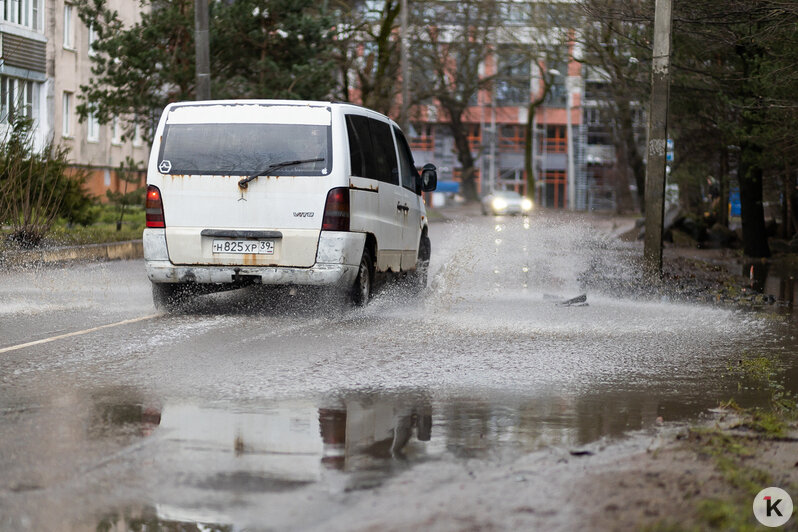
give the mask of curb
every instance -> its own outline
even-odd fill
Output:
[[[29,264],[45,264],[79,260],[92,261],[117,260],[126,260],[143,258],[143,244],[141,239],[128,241],[99,244],[92,244],[80,246],[69,246],[29,251],[15,251],[5,253],[0,262],[9,266],[19,266]]]

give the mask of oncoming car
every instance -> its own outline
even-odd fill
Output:
[[[383,115],[355,105],[321,102],[264,100],[177,102],[166,107],[156,130],[147,173],[146,222],[143,238],[147,273],[152,285],[155,307],[172,309],[192,295],[254,284],[326,286],[344,292],[355,305],[367,304],[376,274],[396,274],[411,278],[416,289],[425,287],[431,250],[423,192],[435,190],[437,179],[435,167],[429,164],[418,173],[407,141],[397,125]]]
[[[515,191],[495,191],[490,194],[482,198],[481,207],[483,215],[491,214],[495,215],[512,214],[527,214],[531,211],[533,206],[532,202],[529,198],[523,197]]]

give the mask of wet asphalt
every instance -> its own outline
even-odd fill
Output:
[[[617,242],[606,219],[540,213],[527,218],[460,216],[431,226],[432,257],[429,287],[420,297],[410,297],[399,282],[381,285],[367,309],[351,309],[313,290],[290,296],[256,287],[203,297],[181,312],[165,315],[154,310],[142,261],[85,263],[0,274],[0,530],[86,530],[199,523],[227,530],[322,528],[362,493],[372,493],[390,479],[411,479],[419,464],[503,463],[543,448],[558,447],[576,452],[598,441],[611,441],[661,425],[694,421],[725,399],[751,405],[766,402],[767,393],[730,370],[741,358],[763,353],[779,361],[787,382],[797,382],[794,329],[761,315],[652,297],[633,298],[584,286],[583,272],[605,267],[616,277],[633,276],[639,245]],[[562,302],[585,294],[568,306]]]

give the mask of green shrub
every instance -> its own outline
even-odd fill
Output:
[[[85,172],[71,170],[67,161],[68,150],[51,142],[40,151],[35,150],[33,143],[31,119],[19,115],[11,122],[11,127],[0,143],[0,224],[11,227],[5,238],[23,248],[37,247],[60,215],[70,223],[92,223],[91,211],[92,199],[83,189],[86,178]]]

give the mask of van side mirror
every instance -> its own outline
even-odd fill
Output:
[[[421,187],[424,192],[430,192],[435,190],[437,186],[437,172],[436,168],[433,164],[429,163],[422,168],[421,177]]]

